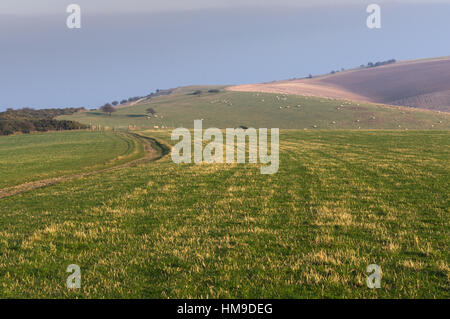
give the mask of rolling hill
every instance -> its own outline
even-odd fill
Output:
[[[0,137],[0,164],[5,168],[0,193],[0,232],[3,236],[0,246],[8,254],[1,266],[0,298],[94,298],[444,298],[448,296],[448,196],[450,113],[351,100],[286,94],[230,91],[224,86],[191,86],[174,89],[170,95],[145,98],[119,108],[111,115],[94,110],[59,117],[106,129],[133,129],[137,132],[116,132],[78,131]],[[204,127],[280,127],[280,169],[275,175],[262,175],[258,164],[175,164],[166,151],[175,143],[170,136],[173,127],[192,127],[195,119],[204,119]],[[383,268],[383,289],[366,289],[367,265],[376,263]],[[81,289],[66,289],[67,266],[74,263],[82,269]],[[38,184],[12,193],[10,186]],[[57,182],[41,185],[42,178],[58,178]],[[159,154],[155,162],[148,157],[154,150]],[[147,114],[150,107],[157,113],[151,116]]]
[[[344,99],[367,102],[407,106],[411,107],[450,112],[450,57],[443,58],[408,61],[371,68],[363,68],[346,71],[311,79],[292,80],[258,84],[250,84],[231,87],[227,89],[234,91],[265,92],[284,94],[297,94],[302,95]]]
[[[133,105],[119,108],[111,116],[97,111],[84,111],[69,115],[62,116],[57,118],[76,121],[84,124],[119,129],[126,129],[130,126],[137,128],[159,128],[192,127],[195,119],[204,119],[204,127],[215,127],[222,128],[242,126],[253,127],[277,127],[283,129],[428,129],[446,130],[450,128],[450,114],[433,111],[377,104],[366,102],[353,102],[349,100],[268,93],[236,92],[230,91],[225,87],[195,86],[174,89],[173,94],[144,99]],[[156,112],[156,116],[148,116],[145,111],[149,108],[153,108]]]

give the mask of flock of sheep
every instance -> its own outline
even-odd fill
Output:
[[[231,106],[233,105],[232,102],[226,99],[222,99],[224,100],[216,100],[210,101],[210,104],[215,104],[220,103]]]
[[[358,103],[353,103],[349,101],[341,102],[336,108],[337,111],[341,111],[348,107],[358,107],[362,106]],[[210,104],[224,104],[230,106],[234,104],[229,100],[224,98],[210,101]],[[287,95],[283,94],[281,95],[276,95],[275,98],[277,103],[287,104],[289,99]],[[298,104],[294,106],[289,105],[285,105],[279,106],[279,109],[289,109],[293,108],[302,109],[304,105]],[[253,96],[258,98],[261,103],[265,103],[268,98],[260,93],[254,93]],[[319,100],[319,102],[324,103],[328,101],[335,102],[340,101],[332,98],[323,98],[323,100]],[[369,122],[378,119],[373,115],[368,118]],[[161,128],[163,129],[168,127],[161,125],[163,126],[155,125],[154,128],[157,129]],[[336,125],[338,121],[334,120],[329,123],[331,125]],[[362,120],[358,119],[354,121],[357,124],[361,123]],[[318,125],[312,125],[312,128],[318,128]],[[305,101],[309,99],[308,97],[304,97]],[[402,128],[402,126],[398,124],[398,128]],[[163,120],[163,116],[158,116]],[[361,126],[358,126],[358,129],[361,129]],[[405,112],[403,111],[400,113],[405,114]],[[155,113],[154,117],[158,117]],[[432,127],[436,126],[433,123]],[[442,124],[442,121],[438,122]],[[406,127],[405,130],[409,130]]]

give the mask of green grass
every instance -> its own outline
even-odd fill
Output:
[[[257,128],[312,129],[391,129],[399,130],[424,129],[444,130],[450,129],[450,114],[426,111],[409,108],[389,107],[378,105],[291,95],[286,96],[286,101],[282,100],[282,95],[223,91],[219,93],[207,93],[207,88],[203,89],[203,93],[199,96],[189,94],[200,87],[178,88],[172,95],[159,97],[139,103],[133,106],[121,108],[110,116],[97,111],[83,112],[68,116],[63,116],[58,118],[77,121],[85,124],[99,125],[120,128],[126,128],[130,125],[135,125],[139,128],[152,128],[156,126],[192,128],[195,119],[204,119],[204,127],[217,127],[222,128],[244,126]],[[150,106],[157,111],[158,118],[148,118],[145,112]]]
[[[92,170],[110,167],[124,161],[137,156],[139,144],[123,135],[105,132],[69,131],[65,132],[57,132],[0,137],[0,188],[17,185],[28,182],[77,173]]]
[[[0,200],[0,297],[105,298],[109,297],[166,298],[240,297],[245,298],[341,298],[450,298],[449,176],[450,131],[282,131],[280,143],[280,171],[274,175],[260,175],[259,165],[176,165],[167,157],[159,161],[139,165],[67,182]],[[69,292],[65,286],[67,265],[77,263],[82,270],[82,289]],[[374,262],[383,268],[382,289],[371,290],[366,287],[366,267]],[[146,135],[169,141],[168,132],[150,132]]]

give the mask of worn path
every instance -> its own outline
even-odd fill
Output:
[[[151,144],[150,139],[133,133],[133,136],[139,139],[144,145],[144,156],[126,163],[104,169],[71,175],[64,176],[35,181],[11,187],[0,189],[0,199],[12,196],[29,191],[36,189],[71,180],[94,175],[101,173],[120,169],[131,166],[140,162],[147,161],[155,160],[161,158],[164,154],[154,149]]]

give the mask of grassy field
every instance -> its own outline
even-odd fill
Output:
[[[55,185],[0,200],[0,297],[103,298],[107,297],[168,298],[236,297],[249,298],[320,298],[324,297],[369,298],[450,298],[449,175],[450,131],[307,131],[283,130],[280,141],[280,169],[276,175],[260,175],[259,165],[196,165],[171,163],[170,157]],[[373,290],[366,288],[366,266],[377,263],[383,270],[382,289]],[[82,274],[82,289],[70,292],[65,286],[68,264],[79,264]],[[144,133],[169,143],[169,131],[148,131]],[[31,151],[20,155],[25,158],[35,156]],[[164,113],[162,103],[158,112]]]
[[[58,132],[0,137],[0,189],[5,187],[18,185],[23,183],[86,171],[110,167],[139,156],[142,151],[137,150],[138,145],[124,135],[101,132],[88,132],[84,131],[74,132]]]
[[[172,95],[157,97],[128,107],[120,108],[110,116],[98,111],[83,112],[68,116],[62,116],[58,118],[77,121],[89,125],[99,125],[120,128],[126,128],[130,125],[135,125],[139,128],[154,128],[154,126],[174,128],[179,127],[192,128],[195,119],[204,119],[204,126],[224,128],[238,126],[292,129],[392,129],[400,130],[413,129],[426,129],[445,130],[450,129],[450,115],[446,113],[440,113],[413,109],[409,108],[391,107],[366,103],[356,103],[345,101],[291,95],[287,96],[272,94],[222,91],[218,93],[208,93],[208,88],[196,87],[178,88]],[[148,118],[146,111],[151,106],[157,113],[157,117]],[[202,89],[202,95],[191,95],[194,90]]]

